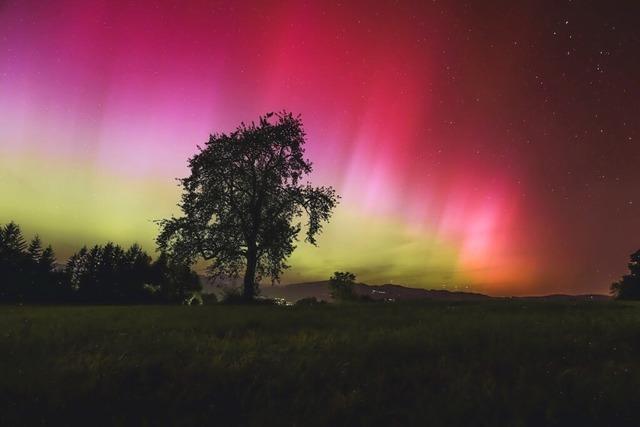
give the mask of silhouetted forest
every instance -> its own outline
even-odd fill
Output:
[[[9,303],[70,303],[133,304],[156,303],[181,303],[195,292],[202,290],[198,276],[187,264],[178,262],[162,252],[155,262],[137,243],[126,249],[110,242],[103,246],[97,245],[91,248],[84,247],[72,255],[64,265],[57,265],[54,251],[51,245],[44,247],[38,235],[27,243],[19,226],[13,222],[0,227],[0,302]]]

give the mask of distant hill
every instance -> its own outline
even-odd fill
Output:
[[[406,287],[392,284],[376,285],[356,284],[354,288],[355,292],[359,295],[365,295],[376,300],[392,300],[396,301],[403,300],[427,299],[448,300],[483,300],[492,299],[489,296],[477,293],[446,291],[448,290],[430,290]],[[272,298],[283,298],[289,301],[294,302],[300,299],[310,297],[315,297],[320,300],[329,301],[331,300],[328,283],[328,281],[322,281],[318,282],[311,282],[279,286],[271,286],[267,285],[261,287],[261,295]]]
[[[268,284],[260,286],[260,290],[261,295],[271,298],[283,298],[290,302],[294,302],[300,299],[311,297],[315,297],[320,300],[329,301],[331,300],[330,294],[328,286],[329,281],[321,281],[317,282],[309,282],[286,285],[276,285],[272,286]]]
[[[478,293],[441,290],[433,290],[413,288],[392,284],[376,285],[356,284],[354,290],[359,295],[366,295],[375,300],[387,300],[400,301],[424,299],[447,301],[481,301],[503,299],[509,299],[531,301],[601,301],[610,300],[609,296],[596,294],[576,295],[555,294],[544,296],[502,297],[493,297]],[[283,298],[290,302],[294,302],[303,298],[314,297],[320,300],[331,301],[328,281],[319,281],[284,285],[278,285],[274,286],[266,285],[261,286],[261,295],[271,298]]]
[[[610,296],[601,294],[580,294],[576,295],[564,294],[550,294],[552,295],[536,296],[506,297],[507,298],[517,300],[521,300],[534,301],[538,300],[545,301],[556,301],[560,302],[565,301],[605,301],[613,299]]]

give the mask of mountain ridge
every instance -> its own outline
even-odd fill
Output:
[[[408,300],[419,300],[466,301],[513,300],[536,301],[603,301],[611,299],[608,295],[596,294],[555,294],[536,296],[492,296],[474,292],[413,288],[395,284],[370,285],[362,283],[354,285],[354,290],[357,295],[366,296],[375,300],[401,301]],[[305,282],[283,285],[265,286],[261,287],[261,295],[270,298],[283,298],[290,302],[294,302],[300,299],[313,297],[325,301],[331,301],[329,286],[329,281],[319,281],[315,282]]]

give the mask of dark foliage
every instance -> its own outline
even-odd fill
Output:
[[[43,247],[38,235],[27,245],[19,226],[12,222],[0,228],[0,302],[19,303],[34,302],[38,303],[67,302],[128,304],[183,302],[187,297],[201,289],[198,276],[189,266],[162,253],[154,263],[148,254],[135,244],[126,250],[112,243],[88,249],[84,247],[71,256],[63,268],[58,268],[52,246]]]
[[[27,245],[20,228],[16,223],[12,222],[0,227],[0,302],[44,302],[64,298],[68,293],[68,288],[64,274],[57,270],[55,264],[55,255],[50,245],[43,249],[41,239],[37,236]]]
[[[337,301],[353,301],[357,299],[354,289],[355,280],[356,276],[352,273],[348,272],[335,272],[333,276],[330,278],[329,285],[331,297]]]
[[[238,277],[244,273],[242,298],[253,299],[257,292],[259,282],[264,276],[278,282],[281,272],[288,267],[285,262],[295,248],[294,242],[302,228],[299,220],[304,216],[306,220],[306,241],[316,244],[315,238],[329,218],[338,198],[332,187],[313,187],[300,181],[313,170],[311,162],[304,158],[305,135],[300,118],[287,113],[261,116],[258,123],[242,124],[232,133],[211,135],[204,148],[189,160],[190,176],[180,180],[183,191],[180,206],[184,215],[178,218],[165,219],[159,222],[161,230],[157,242],[160,250],[190,263],[200,258],[211,262],[209,270],[212,277]]]
[[[90,249],[84,247],[70,258],[65,268],[67,276],[78,300],[84,302],[112,303],[183,302],[189,295],[201,289],[198,276],[189,266],[172,259],[165,254],[161,254],[155,262],[136,244],[125,250],[112,242],[102,246],[96,246]]]
[[[630,261],[628,265],[629,274],[625,275],[618,281],[613,283],[610,288],[612,293],[617,299],[628,300],[640,300],[640,249],[630,256]]]

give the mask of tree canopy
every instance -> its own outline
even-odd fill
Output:
[[[113,243],[82,248],[71,256],[64,265],[57,265],[54,251],[50,245],[43,248],[41,240],[37,235],[27,244],[20,227],[12,222],[4,226],[0,225],[0,303],[49,303],[64,302],[137,304],[144,303],[182,303],[201,290],[199,277],[190,267],[162,253],[155,261],[136,243],[127,249]]]
[[[357,299],[354,289],[355,281],[356,277],[355,274],[348,272],[335,272],[329,281],[329,286],[331,297],[337,301],[348,301]]]
[[[232,132],[211,135],[203,148],[199,147],[199,152],[189,159],[190,176],[180,180],[183,192],[179,205],[183,215],[159,221],[160,231],[157,241],[159,249],[181,259],[194,263],[198,258],[210,261],[209,272],[212,277],[239,277],[244,270],[243,298],[250,299],[254,297],[260,280],[265,276],[276,282],[287,267],[286,260],[295,248],[295,242],[302,229],[301,220],[306,219],[305,240],[315,245],[317,235],[321,232],[323,223],[328,221],[339,198],[332,187],[315,187],[301,181],[312,171],[312,163],[304,157],[306,137],[300,117],[284,112],[260,117],[258,123],[242,124]]]
[[[623,299],[640,300],[640,249],[634,253],[630,255],[630,260],[628,266],[629,274],[625,275],[618,281],[613,283],[610,288],[613,295],[619,299]]]
[[[37,235],[27,244],[20,227],[13,221],[4,226],[0,225],[0,302],[47,301],[53,297],[63,281],[63,275],[55,269],[55,255],[50,245],[43,249],[41,240]]]

